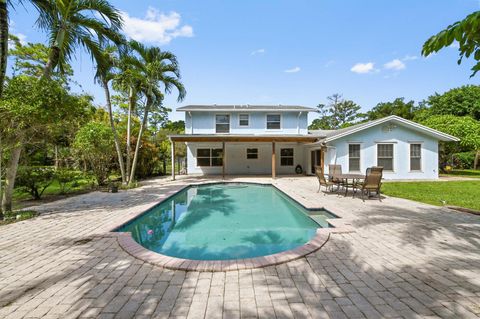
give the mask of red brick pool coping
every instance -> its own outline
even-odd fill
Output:
[[[303,245],[293,249],[270,255],[244,259],[220,260],[193,260],[174,257],[161,254],[150,250],[142,246],[133,239],[130,232],[115,232],[114,230],[122,225],[115,225],[110,233],[111,236],[116,237],[119,244],[127,253],[136,258],[157,266],[173,270],[177,270],[207,272],[218,272],[240,270],[259,268],[281,264],[301,258],[318,250],[324,246],[332,233],[344,233],[354,231],[352,227],[340,218],[326,220],[334,227],[330,228],[318,228],[314,237],[309,241]],[[185,185],[175,190],[171,190],[165,193],[165,199],[191,185]],[[144,213],[145,209],[134,214],[131,220]]]

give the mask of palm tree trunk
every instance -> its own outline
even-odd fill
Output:
[[[108,84],[108,83],[109,82],[103,81],[103,85],[108,111],[110,124],[114,138],[114,141],[116,150],[121,174],[122,182],[124,184],[126,183],[126,179],[123,159],[123,155],[121,150],[118,136],[117,131],[115,127],[111,102],[110,94]]]
[[[63,46],[64,41],[65,37],[65,30],[62,28],[60,28],[57,34],[55,41],[52,45],[50,49],[48,60],[44,70],[43,78],[49,79],[51,78],[51,74],[56,66],[58,65],[60,57],[61,49]]]
[[[127,174],[130,174],[131,155],[131,119],[134,100],[134,94],[133,89],[134,88],[130,87],[129,92],[128,110],[127,119],[127,128],[126,149],[126,170]],[[127,178],[127,183],[129,183],[130,179],[128,175]]]
[[[147,102],[145,108],[144,115],[141,126],[139,130],[134,155],[130,176],[129,180],[128,185],[131,185],[132,182],[135,178],[135,173],[138,160],[139,152],[139,150],[141,146],[141,140],[143,133],[143,132],[147,125],[148,119],[148,114],[151,102],[150,98],[148,96],[147,98]]]
[[[12,200],[13,196],[14,184],[17,172],[19,160],[22,149],[22,143],[18,143],[12,150],[11,156],[6,170],[5,189],[3,193],[2,204],[2,209],[4,213],[12,211]]]
[[[3,94],[3,90],[7,66],[8,46],[8,35],[9,31],[8,22],[8,15],[7,0],[0,0],[0,98]]]

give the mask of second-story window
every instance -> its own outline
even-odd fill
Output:
[[[226,114],[217,114],[215,117],[216,133],[229,133],[230,129],[230,115]]]
[[[269,130],[277,130],[281,128],[281,115],[279,114],[268,114],[266,118],[266,128]]]
[[[239,126],[244,127],[250,126],[249,125],[249,114],[239,114]]]

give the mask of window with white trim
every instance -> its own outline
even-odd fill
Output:
[[[349,144],[349,171],[353,172],[354,171],[360,171],[360,144]]]
[[[280,129],[281,127],[281,115],[279,114],[267,114],[266,119],[266,126],[267,130],[271,130]]]
[[[377,144],[377,165],[383,167],[385,171],[393,171],[394,165],[394,144]]]
[[[229,133],[230,129],[230,115],[226,114],[219,114],[215,115],[215,121],[216,133]]]
[[[411,144],[410,145],[410,171],[421,171],[421,157],[422,153],[421,148],[421,144],[417,143],[413,143]]]
[[[247,153],[246,151],[247,159],[258,159],[258,149],[256,148],[247,148]]]
[[[239,126],[244,127],[249,126],[249,114],[239,114]]]
[[[221,166],[223,165],[223,150],[221,149],[200,148],[198,149],[197,150],[197,157],[196,155],[197,162],[197,166],[200,167]]]
[[[294,149],[292,148],[282,148],[280,152],[280,165],[283,166],[293,166],[294,164]]]

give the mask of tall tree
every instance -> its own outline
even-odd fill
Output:
[[[104,48],[100,55],[96,55],[95,59],[97,64],[97,70],[94,78],[100,83],[104,90],[105,97],[109,118],[110,127],[112,132],[120,170],[121,173],[122,183],[126,184],[126,176],[123,156],[117,131],[115,126],[113,114],[109,84],[116,74],[115,69],[118,64],[118,59],[116,55],[117,51],[116,47],[110,46]]]
[[[366,113],[367,120],[374,120],[388,116],[392,115],[396,115],[409,120],[413,119],[416,111],[423,107],[419,106],[416,106],[413,100],[406,102],[403,97],[401,98],[397,98],[391,102],[379,102],[376,106]]]
[[[454,41],[458,42],[459,46],[458,50],[459,52],[459,58],[457,62],[459,65],[464,58],[469,58],[473,53],[473,58],[478,62],[471,68],[472,72],[472,78],[480,69],[480,36],[479,32],[480,18],[480,11],[476,11],[463,19],[452,24],[427,40],[423,46],[422,53],[424,56],[428,56],[445,48],[451,46]]]
[[[316,118],[309,127],[311,129],[336,129],[351,125],[361,118],[362,114],[358,113],[361,107],[351,100],[345,100],[341,94],[336,93],[326,98],[329,100],[328,105],[320,104],[316,107],[320,116],[317,120]]]
[[[20,156],[24,146],[39,138],[43,139],[44,134],[49,131],[49,125],[57,125],[66,118],[73,118],[80,116],[78,112],[80,105],[86,106],[84,97],[79,97],[71,94],[63,82],[57,80],[39,79],[29,76],[17,76],[8,81],[3,97],[0,101],[0,133],[2,137],[2,146],[8,145],[11,154],[6,169],[6,178],[2,201],[2,208],[4,212],[11,211],[13,190]]]
[[[122,39],[119,35],[119,31],[122,25],[121,13],[106,0],[48,0],[39,5],[41,9],[39,18],[37,21],[38,26],[49,34],[49,43],[50,49],[48,61],[45,67],[43,77],[49,78],[53,70],[57,67],[62,71],[78,47],[83,47],[93,56],[100,54],[100,43],[104,43],[109,40],[119,44]]]
[[[166,51],[162,51],[157,47],[147,47],[140,43],[135,41],[131,41],[131,46],[138,56],[132,60],[132,64],[135,65],[141,75],[141,90],[146,99],[141,126],[138,134],[129,180],[129,185],[133,182],[140,149],[141,145],[142,135],[147,125],[149,117],[149,113],[152,108],[156,106],[161,106],[163,98],[163,93],[168,94],[175,88],[178,92],[177,100],[182,101],[186,95],[186,91],[183,85],[180,81],[180,72],[176,56],[170,52]]]
[[[7,66],[8,51],[9,33],[9,27],[8,23],[9,15],[9,8],[12,4],[12,1],[8,0],[0,0],[0,99],[3,94],[5,78],[6,74]],[[38,6],[49,0],[29,0],[37,9],[41,8]],[[21,0],[18,2],[22,2]]]
[[[452,89],[442,94],[437,93],[429,97],[424,103],[429,107],[428,111],[433,115],[447,115],[449,114],[459,116],[470,116],[480,121],[480,86],[474,85],[466,85]]]

